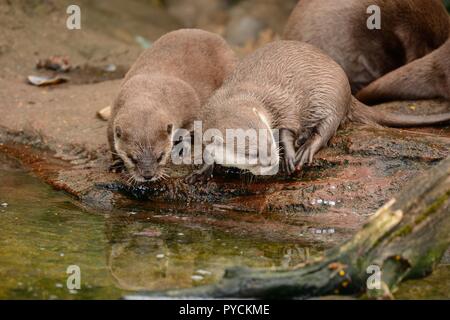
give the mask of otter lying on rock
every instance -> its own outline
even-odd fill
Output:
[[[448,39],[450,32],[450,25],[449,16],[441,0],[300,0],[290,17],[284,31],[283,39],[307,42],[321,49],[338,63],[344,70],[349,78],[353,94],[370,83],[391,71],[422,57],[441,46]],[[379,8],[379,28],[368,28],[368,20],[373,13],[374,5]]]
[[[215,92],[202,109],[204,129],[217,128],[217,135],[224,136],[225,129],[258,130],[266,128],[280,129],[280,142],[284,159],[282,165],[286,173],[290,174],[307,163],[311,162],[315,154],[328,143],[342,123],[347,120],[368,124],[404,127],[434,124],[450,121],[450,113],[424,116],[417,116],[382,113],[359,102],[352,96],[347,76],[340,66],[320,50],[311,45],[296,41],[277,41],[264,46],[246,57],[238,64],[230,77],[226,79],[222,87]],[[275,151],[270,153],[270,161],[253,161],[253,165],[233,165],[239,168],[248,170],[255,174],[263,174],[278,164],[279,150],[273,147],[273,135],[268,135],[265,142]],[[188,179],[190,183],[207,178],[212,173],[213,163],[206,163],[202,169],[192,174]],[[212,144],[209,155],[216,163],[220,163],[216,156],[229,153],[222,144]],[[260,150],[251,149],[235,156],[240,157],[246,156],[253,160],[258,156]]]
[[[154,43],[152,47],[143,52],[126,75],[113,106],[108,128],[108,138],[112,155],[115,162],[114,168],[125,167],[129,175],[129,182],[138,182],[157,181],[165,176],[164,167],[173,147],[172,135],[177,128],[191,130],[194,122],[201,114],[201,107],[211,95],[214,90],[221,86],[223,81],[232,71],[237,61],[235,54],[221,37],[215,34],[195,29],[183,29],[166,34]]]

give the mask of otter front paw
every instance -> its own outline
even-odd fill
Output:
[[[204,183],[211,179],[213,175],[214,165],[205,165],[199,170],[194,171],[194,172],[186,177],[185,182],[189,184],[193,184],[200,183],[198,182]]]
[[[288,153],[284,154],[282,164],[282,171],[287,175],[291,175],[296,171],[295,160],[295,156],[296,158],[295,152],[291,152],[293,153]]]
[[[316,153],[320,150],[322,146],[326,145],[327,141],[323,137],[319,135],[313,135],[297,150],[295,158],[295,165],[299,171],[305,164],[311,164]]]
[[[120,173],[124,171],[125,167],[123,160],[119,159],[115,159],[117,160],[114,160],[112,165],[109,167],[109,171],[113,173]]]
[[[294,132],[288,129],[282,128],[280,131],[280,143],[282,146],[283,161],[282,159],[281,164],[282,170],[286,175],[290,175],[294,173],[296,169],[295,166],[295,160],[296,154],[294,145],[295,137]]]
[[[306,164],[311,163],[312,161],[312,156],[311,149],[306,147],[303,147],[298,150],[297,155],[295,161],[296,169],[299,170]]]

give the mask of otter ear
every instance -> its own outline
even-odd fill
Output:
[[[167,132],[170,136],[172,134],[173,126],[173,124],[169,124],[167,127]]]

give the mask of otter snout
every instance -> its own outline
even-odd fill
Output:
[[[155,178],[156,174],[156,172],[152,170],[153,171],[147,170],[141,170],[143,169],[139,170],[139,176],[140,176],[146,181],[151,181]]]
[[[136,175],[146,181],[151,181],[155,179],[158,175],[159,169],[159,165],[156,160],[151,153],[147,152],[143,152],[136,160],[135,167],[135,171]]]

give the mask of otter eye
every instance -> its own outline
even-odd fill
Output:
[[[165,154],[163,151],[158,158],[157,161],[157,162],[161,162]]]
[[[137,162],[137,158],[130,154],[127,155],[130,160],[133,164],[137,164],[138,160]]]

